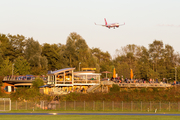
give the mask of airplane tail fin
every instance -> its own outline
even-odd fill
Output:
[[[105,23],[106,26],[107,24],[106,17],[105,19],[104,17]]]

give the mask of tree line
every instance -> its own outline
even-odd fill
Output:
[[[139,46],[132,44],[127,45],[116,50],[115,58],[114,56],[113,60],[111,56],[108,51],[104,52],[99,48],[89,48],[85,40],[78,33],[72,32],[68,36],[65,44],[58,43],[56,44],[51,44],[45,43],[41,45],[38,41],[37,41],[32,38],[26,38],[25,36],[17,34],[18,35],[10,35],[0,34],[0,76],[15,75],[24,75],[28,74],[39,75],[46,75],[48,71],[53,70],[51,71],[69,67],[75,67],[77,72],[79,69],[79,67],[88,67],[96,68],[96,72],[100,72],[107,71],[113,72],[113,68],[116,68],[116,73],[121,77],[126,78],[130,78],[130,69],[132,69],[134,74],[134,79],[142,79],[147,80],[151,78],[154,79],[165,79],[171,81],[175,80],[175,79],[179,80],[180,78],[179,74],[180,70],[179,64],[180,62],[180,54],[177,52],[175,52],[172,46],[167,44],[165,46],[162,41],[154,40],[153,43],[149,44],[149,49],[143,46]],[[108,78],[112,77],[112,74],[108,74]],[[102,79],[106,75],[102,73]],[[79,62],[81,65],[79,66]]]

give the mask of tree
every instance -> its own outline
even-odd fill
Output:
[[[67,39],[66,44],[66,48],[65,55],[66,53],[66,58],[68,61],[68,65],[69,67],[73,67],[77,66],[78,62],[78,56],[76,52],[76,47],[75,43],[78,39],[82,39],[82,37],[76,33],[70,33],[70,34]]]
[[[15,60],[14,67],[14,74],[19,75],[26,75],[30,73],[30,64],[26,61],[28,60],[24,59],[25,58],[21,56],[19,57]]]
[[[44,85],[44,81],[40,78],[37,77],[32,83],[34,85],[32,87],[36,89],[40,88],[39,87]]]
[[[44,71],[47,70],[47,66],[48,62],[46,57],[45,56],[43,57],[41,56],[42,50],[40,45],[38,41],[34,41],[33,38],[29,38],[27,41],[25,51],[25,57],[30,64],[31,68],[32,68],[31,71],[32,74],[44,74]]]
[[[153,71],[154,69],[157,73],[159,65],[162,65],[162,62],[160,62],[161,58],[162,60],[164,56],[163,57],[164,52],[163,54],[164,50],[163,47],[163,43],[164,42],[160,41],[155,40],[152,44],[149,44],[149,51],[150,59],[153,67]]]
[[[20,56],[24,56],[24,49],[26,41],[25,37],[22,35],[16,34],[18,35],[12,35],[8,34],[8,36],[7,36],[13,48],[15,53],[13,54],[15,54],[15,58],[19,57]]]
[[[139,46],[137,46],[133,44],[131,46],[130,44],[126,46],[121,48],[120,50],[116,50],[116,56],[113,61],[114,64],[118,74],[124,77],[125,78],[130,78],[130,69],[132,69],[134,74],[134,76],[141,78],[140,71],[140,67],[141,67],[138,63],[139,59],[140,60],[142,53],[141,47]]]
[[[141,51],[139,55],[141,56],[138,60],[139,69],[140,75],[141,76],[136,78],[141,78],[146,80],[150,78],[148,78],[148,73],[150,68],[149,59],[149,54],[148,49],[143,46],[141,47]]]
[[[4,62],[3,61],[3,52],[1,48],[1,44],[2,44],[0,40],[0,63]]]
[[[2,53],[0,53],[3,59],[6,59],[8,57],[10,61],[13,61],[15,58],[15,51],[10,40],[9,39],[5,34],[0,34],[0,47],[1,51],[0,52]]]
[[[0,65],[0,76],[3,76],[12,75],[12,63],[9,59],[9,57],[7,57]]]
[[[60,54],[57,53],[61,50],[60,49],[57,45],[57,44],[50,45],[50,44],[45,43],[42,47],[42,56],[45,56],[47,58],[48,62],[48,70],[53,70],[62,68],[61,67],[61,63],[60,60],[61,62],[60,58]]]
[[[79,68],[79,64],[81,61],[81,66],[84,67],[95,67],[96,63],[95,62],[94,56],[93,58],[91,51],[85,41],[81,36],[76,33],[72,32],[74,33],[70,33],[70,35],[68,36],[66,44],[66,48],[64,52],[64,56],[67,61],[67,66],[72,67],[74,67]]]

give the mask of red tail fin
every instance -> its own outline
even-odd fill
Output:
[[[107,24],[106,17],[105,19],[104,17],[105,23],[106,26]]]

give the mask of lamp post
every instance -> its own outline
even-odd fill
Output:
[[[177,67],[175,67],[175,84],[177,80]]]
[[[81,62],[79,62],[79,72],[80,70],[80,66]]]

